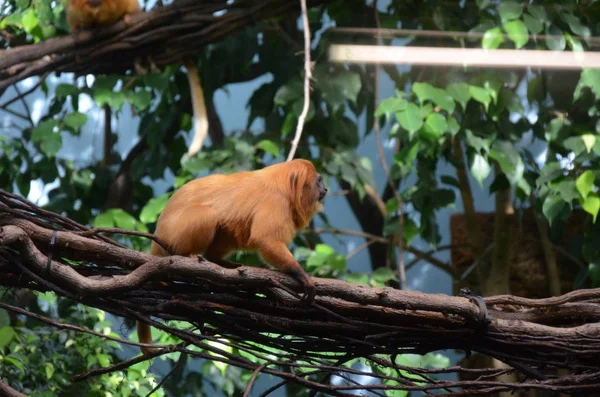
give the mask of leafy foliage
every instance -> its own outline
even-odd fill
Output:
[[[455,207],[461,187],[455,176],[438,174],[441,164],[462,167],[454,149],[458,146],[466,153],[465,169],[481,188],[489,185],[489,194],[513,186],[520,208],[532,206],[549,221],[553,235],[558,236],[570,216],[579,209],[587,214],[581,238],[571,248],[571,254],[588,266],[579,278],[600,287],[597,215],[600,210],[600,139],[600,73],[597,69],[570,73],[542,70],[487,70],[415,68],[402,72],[392,66],[381,69],[395,83],[395,95],[382,99],[375,110],[373,66],[328,64],[326,56],[330,42],[374,43],[372,36],[343,36],[330,30],[331,26],[375,27],[371,2],[336,2],[310,11],[311,30],[318,33],[311,59],[316,60],[310,107],[298,156],[313,160],[330,186],[349,186],[348,201],[362,206],[353,208],[364,229],[374,227],[381,237],[397,234],[400,204],[392,194],[382,195],[387,215],[376,214],[367,193],[377,185],[374,176],[375,154],[357,155],[360,144],[371,137],[374,117],[383,122],[384,141],[398,144],[392,160],[391,179],[400,185],[399,192],[405,211],[403,237],[407,245],[419,238],[434,247],[440,243],[439,210]],[[192,178],[213,171],[226,173],[255,168],[284,159],[303,104],[301,36],[294,17],[283,17],[246,29],[206,48],[198,55],[207,103],[214,110],[214,95],[234,84],[269,76],[249,97],[246,129],[239,131],[222,131],[218,118],[211,120],[211,145],[193,158],[185,156],[187,135],[192,128],[187,78],[177,65],[141,76],[133,73],[62,82],[54,88],[45,83],[40,87],[48,110],[37,120],[10,115],[16,134],[0,136],[0,188],[28,195],[34,181],[50,186],[46,208],[92,226],[151,231],[171,191]],[[459,5],[429,0],[421,2],[393,0],[379,13],[380,27],[468,32],[446,45],[490,49],[507,48],[581,52],[590,49],[589,38],[597,35],[598,2],[529,3],[480,1]],[[17,387],[27,391],[40,382],[48,385],[42,394],[66,388],[67,374],[116,360],[111,344],[102,344],[94,337],[81,338],[69,332],[53,332],[38,326],[14,327],[5,322],[0,329],[0,376],[18,380]],[[11,0],[0,3],[0,28],[11,34],[10,46],[37,43],[67,32],[62,2]],[[117,153],[116,143],[126,135],[118,130],[111,135],[109,157],[71,160],[66,143],[83,137],[94,122],[81,104],[90,99],[99,107],[108,106],[117,120],[131,110],[139,120],[138,143],[129,153]],[[294,255],[314,276],[343,278],[357,283],[380,286],[398,281],[394,271],[380,263],[372,263],[374,272],[349,272],[345,257],[317,238],[297,237]],[[206,361],[201,372],[180,373],[165,387],[176,396],[177,386],[192,392],[201,391],[200,382],[209,380],[229,396],[242,389],[251,374],[235,368],[216,366]],[[122,380],[128,393],[142,393],[152,382],[141,367],[124,375],[104,376],[85,393],[113,390]],[[100,312],[71,304],[71,311],[63,319],[99,329],[110,327]],[[119,236],[120,241],[140,250],[148,250],[147,239]],[[543,159],[533,157],[532,143],[548,148]],[[418,36],[410,39],[410,45],[432,45],[431,39]],[[235,259],[258,265],[256,256],[239,253]],[[156,184],[167,179],[168,191],[155,191]],[[225,118],[230,109],[218,109],[217,116]],[[45,351],[54,351],[55,356],[40,358]],[[58,360],[61,354],[74,360]],[[10,44],[0,39],[3,48]]]

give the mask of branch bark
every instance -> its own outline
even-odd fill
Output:
[[[349,390],[440,390],[462,387],[461,395],[481,395],[482,390],[511,391],[536,389],[573,391],[598,390],[596,380],[600,373],[598,338],[600,334],[600,289],[575,291],[558,297],[537,300],[508,296],[489,297],[482,301],[476,297],[467,298],[350,284],[340,280],[314,278],[317,296],[313,305],[299,304],[302,287],[291,277],[273,270],[242,266],[228,270],[203,259],[177,256],[155,257],[105,241],[57,215],[46,214],[41,226],[26,219],[32,213],[44,214],[32,205],[12,198],[10,194],[0,191],[0,285],[54,292],[87,305],[121,316],[144,321],[184,342],[180,345],[166,347],[158,355],[173,351],[228,363],[248,370],[271,374],[306,387],[336,395],[346,395]],[[483,375],[475,380],[454,382],[430,379],[426,374],[463,372],[464,368],[432,369],[404,367],[395,363],[395,355],[405,353],[423,354],[442,349],[473,350],[508,364],[515,369],[494,369],[489,375],[520,372],[525,378],[492,381]],[[398,376],[360,371],[345,366],[331,364],[332,359],[344,363],[355,358],[381,358],[381,354],[391,356],[389,363],[382,359],[376,363],[400,371]],[[309,373],[370,376],[379,380],[374,384],[333,385],[310,377]],[[135,359],[73,377],[78,380],[121,369],[140,361]],[[175,327],[153,318],[187,322],[201,329],[201,333]],[[215,341],[257,357],[256,362],[213,345]],[[566,369],[558,376],[545,377],[545,372]],[[200,351],[187,349],[184,345],[196,345]],[[279,371],[267,366],[257,369],[270,361]],[[399,383],[390,387],[389,379]],[[12,209],[6,203],[19,204]]]
[[[151,11],[132,15],[129,22],[122,21],[110,26],[99,29],[80,31],[75,34],[51,39],[36,45],[27,45],[0,51],[0,95],[12,84],[28,77],[48,72],[73,72],[81,74],[90,73],[121,73],[131,69],[136,61],[150,59],[158,67],[181,62],[185,58],[191,56],[207,44],[217,41],[260,20],[288,13],[298,9],[298,3],[285,0],[267,0],[256,2],[247,1],[231,3],[226,1],[204,2],[193,0],[179,0],[163,7],[156,7]],[[308,0],[309,8],[332,0]],[[79,63],[77,59],[86,59],[85,63]]]

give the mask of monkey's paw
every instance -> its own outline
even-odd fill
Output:
[[[302,303],[307,305],[311,304],[314,300],[316,293],[314,285],[308,276],[307,276],[305,280],[303,282],[304,290],[304,294],[301,300]]]

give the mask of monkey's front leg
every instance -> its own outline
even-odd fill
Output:
[[[313,301],[316,294],[313,282],[309,275],[304,270],[301,266],[295,259],[285,244],[281,242],[263,242],[258,246],[258,251],[260,255],[267,263],[283,272],[290,274],[292,276],[302,284],[304,288],[304,295],[302,299],[307,305]]]

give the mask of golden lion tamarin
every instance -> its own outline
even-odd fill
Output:
[[[140,11],[138,0],[68,0],[66,9],[67,21],[73,31],[84,28],[106,24],[114,22],[129,15]]]
[[[314,214],[322,208],[321,202],[327,193],[322,177],[310,161],[298,159],[253,171],[240,172],[227,175],[214,174],[188,182],[172,195],[158,219],[155,233],[173,254],[182,255],[201,254],[207,259],[218,263],[235,250],[257,251],[265,262],[294,277],[303,284],[305,292],[304,299],[309,302],[314,298],[315,292],[311,279],[295,259],[287,247],[299,230],[305,228]],[[141,343],[152,343],[149,324],[138,322],[138,336]],[[154,242],[150,250],[153,255],[166,256],[167,252]],[[142,348],[146,354],[150,349]]]
[[[76,31],[82,28],[86,28],[103,25],[115,22],[123,18],[127,20],[128,16],[141,11],[138,0],[68,0],[66,9],[67,21],[70,26],[72,31]],[[192,103],[194,126],[194,136],[189,146],[188,155],[191,156],[198,152],[202,148],[208,132],[208,118],[199,73],[194,63],[187,59],[184,63],[189,81]]]

